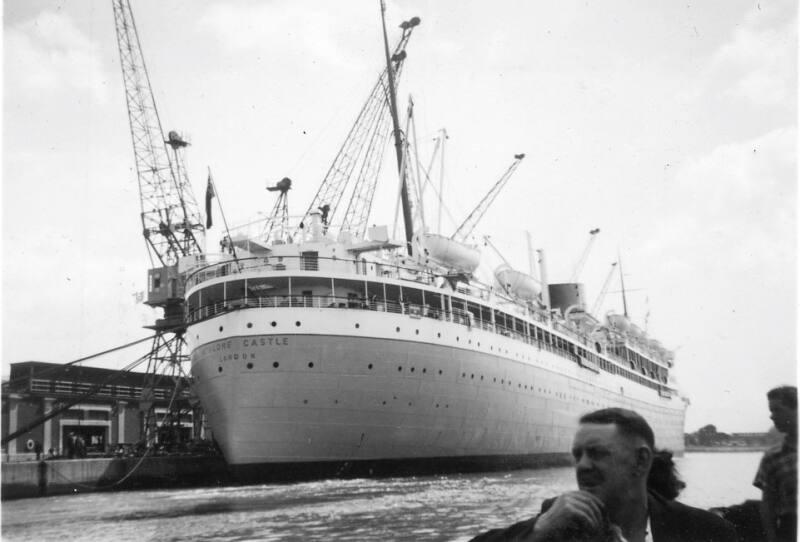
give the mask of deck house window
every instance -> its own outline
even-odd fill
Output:
[[[318,271],[319,266],[318,261],[318,251],[305,251],[301,253],[300,262],[300,266],[301,270],[312,271]]]

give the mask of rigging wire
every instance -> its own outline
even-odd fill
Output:
[[[150,341],[158,335],[156,334],[109,349],[74,360],[70,362],[53,367],[36,374],[37,377],[45,376],[51,373],[62,370],[62,368],[76,364],[85,361],[135,345],[146,341]],[[28,380],[31,375],[27,375],[2,383],[6,386],[12,387],[15,383]]]
[[[110,375],[84,393],[73,399],[68,401],[58,408],[54,409],[37,419],[23,427],[3,437],[0,444],[5,445],[39,425],[67,410],[73,406],[96,394],[105,386],[129,372],[151,356],[149,352],[122,369]]]

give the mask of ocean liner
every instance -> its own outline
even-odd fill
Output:
[[[185,315],[194,386],[214,436],[230,466],[244,476],[255,474],[277,478],[509,468],[564,461],[567,457],[578,416],[602,407],[629,407],[643,414],[653,426],[659,446],[682,453],[685,403],[669,377],[674,355],[633,325],[624,313],[596,318],[586,306],[583,286],[576,282],[548,284],[543,264],[539,279],[503,264],[485,283],[476,278],[480,251],[466,242],[484,210],[524,155],[516,155],[514,164],[453,236],[425,232],[415,195],[407,128],[401,130],[395,95],[410,35],[420,20],[405,21],[399,43],[391,54],[384,29],[385,67],[312,203],[298,224],[289,224],[287,210],[288,178],[273,186],[277,199],[269,222],[258,235],[226,235],[220,256],[200,255],[182,259],[178,268],[185,276]],[[382,153],[394,137],[406,239],[395,242],[386,226],[367,227]]]

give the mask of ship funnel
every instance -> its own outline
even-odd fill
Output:
[[[584,311],[586,310],[584,287],[583,283],[560,283],[558,284],[548,284],[548,290],[551,308],[560,310],[564,314],[571,307]]]

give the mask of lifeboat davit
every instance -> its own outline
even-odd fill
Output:
[[[537,285],[536,279],[530,275],[516,270],[504,263],[494,271],[495,280],[509,293],[521,299],[525,300],[532,301],[538,298],[539,292],[536,287]]]
[[[472,273],[478,266],[480,262],[480,252],[477,247],[458,242],[438,234],[425,233],[421,235],[417,235],[418,242],[424,248],[428,258],[438,264],[451,270],[464,273]]]

